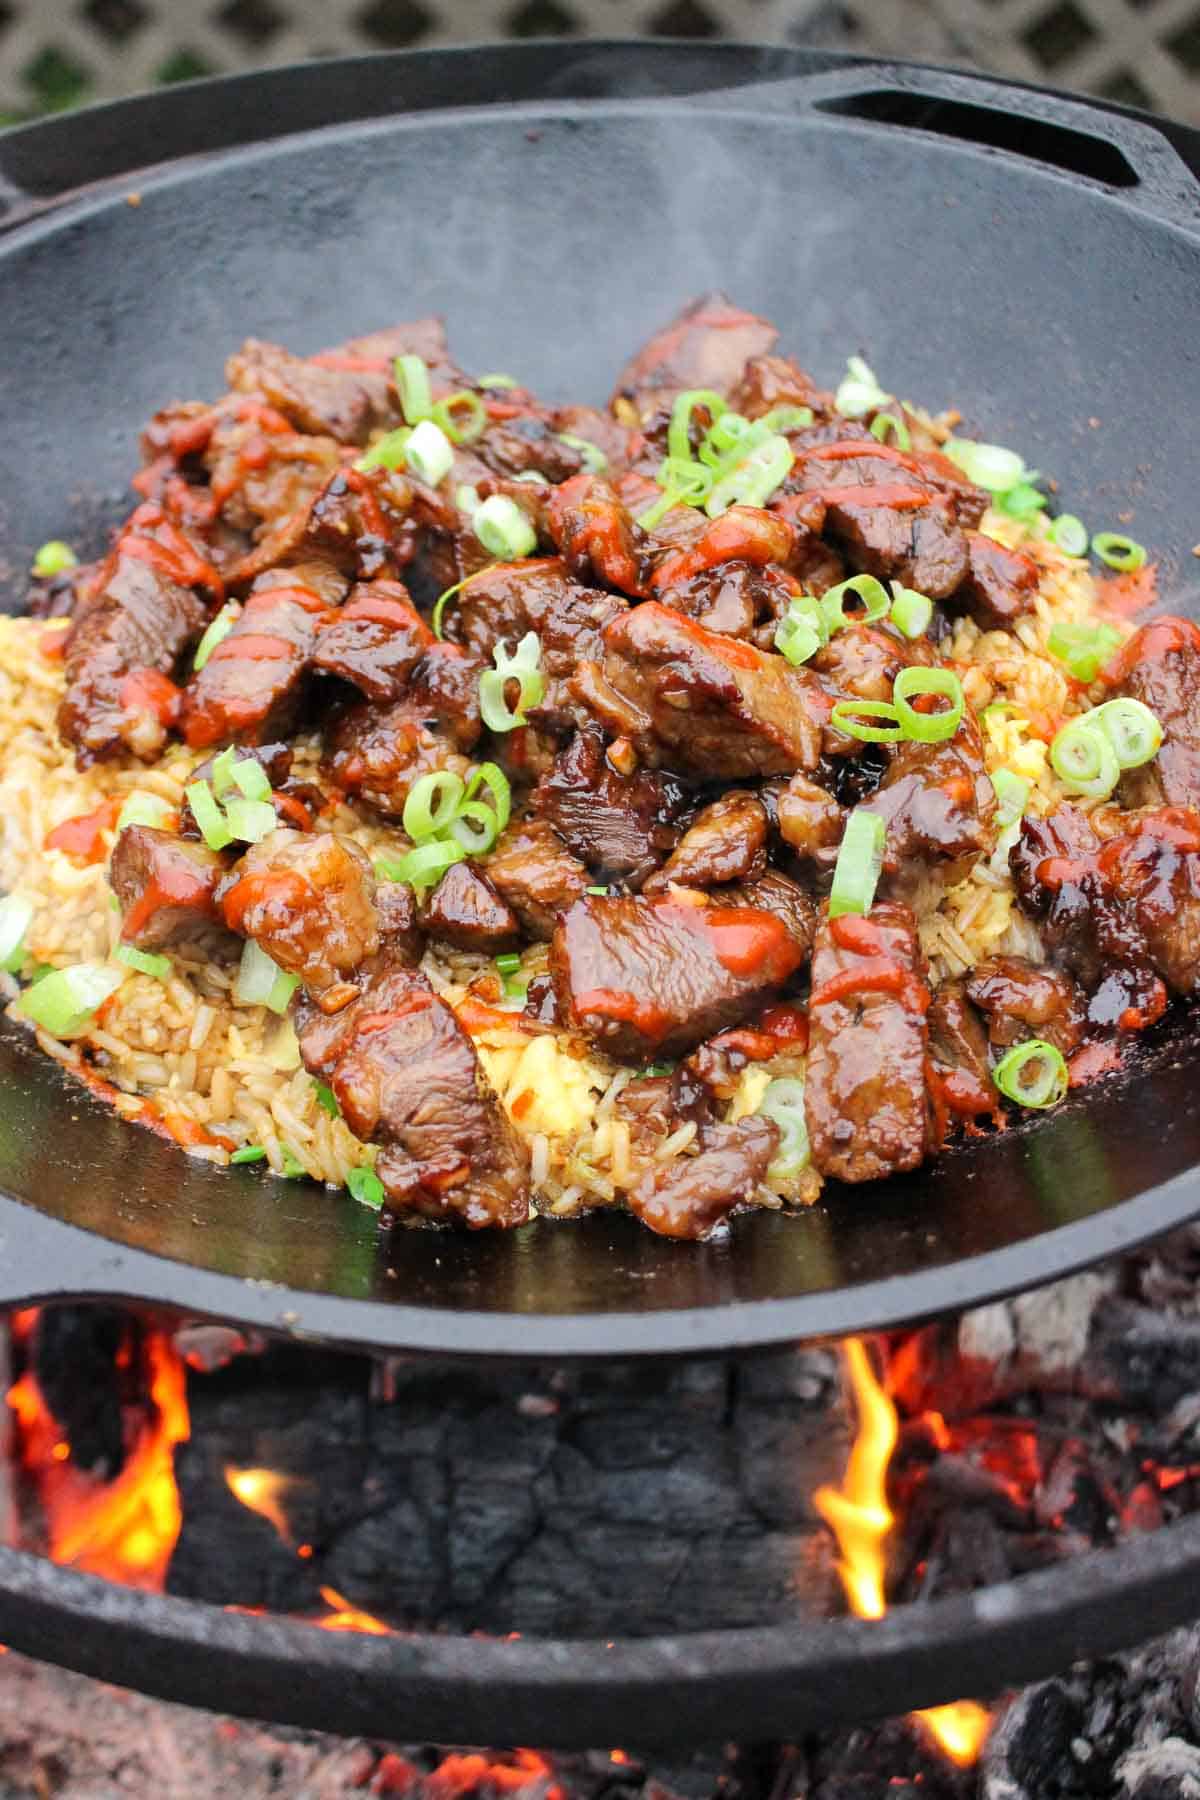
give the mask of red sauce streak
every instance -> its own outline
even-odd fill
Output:
[[[785,980],[802,961],[803,952],[782,921],[774,915],[750,908],[690,908],[685,910],[689,921],[707,936],[719,962],[733,975],[759,977],[773,983]]]
[[[38,646],[39,652],[46,660],[57,661],[64,659],[66,641],[70,631],[59,628],[45,630],[40,636]]]
[[[1069,1084],[1071,1088],[1081,1087],[1105,1074],[1119,1069],[1122,1065],[1121,1053],[1113,1043],[1092,1043],[1077,1052],[1068,1063]]]
[[[652,1003],[640,1001],[636,996],[628,992],[606,988],[597,988],[575,995],[571,1006],[577,1020],[589,1015],[608,1018],[631,1025],[648,1040],[657,1042],[666,1034],[671,1022],[670,1013]]]
[[[261,613],[270,610],[276,602],[283,601],[298,606],[308,613],[325,615],[329,610],[326,604],[314,590],[304,586],[297,585],[265,588],[255,591],[247,601],[243,618],[246,614]]]
[[[366,1013],[354,1021],[354,1031],[357,1036],[370,1035],[387,1029],[400,1020],[414,1013],[427,1010],[433,1003],[433,995],[417,992],[408,996],[394,1007],[387,1010]]]
[[[313,891],[309,883],[294,870],[252,872],[242,877],[224,897],[222,907],[226,923],[234,931],[247,936],[243,925],[247,914],[254,907],[272,907],[298,911],[312,900]]]
[[[802,454],[802,459],[805,464],[811,461],[840,461],[866,458],[891,462],[913,473],[920,473],[920,464],[915,457],[893,446],[873,441],[852,439],[839,440],[805,450]]]
[[[183,696],[172,680],[157,669],[131,669],[116,693],[123,712],[140,713],[152,713],[161,725],[173,725],[178,718]]]
[[[289,640],[280,636],[250,632],[230,634],[215,647],[208,658],[210,664],[228,660],[241,661],[263,661],[289,659],[298,655],[297,647]]]
[[[530,411],[528,402],[507,401],[492,397],[486,397],[483,403],[488,417],[496,421],[502,421],[525,415]]]
[[[1159,660],[1172,653],[1188,651],[1200,652],[1200,628],[1189,619],[1167,614],[1149,623],[1134,634],[1118,652],[1103,672],[1105,681],[1111,685],[1123,684],[1138,665]]]
[[[1093,871],[1093,863],[1090,858],[1076,859],[1061,857],[1050,857],[1042,860],[1038,865],[1036,873],[1039,882],[1049,888],[1058,889],[1067,884],[1077,885]]]
[[[334,623],[339,617],[348,620],[376,623],[395,630],[416,629],[430,645],[435,641],[409,602],[381,595],[368,595],[352,601],[328,619],[325,623]]]
[[[879,927],[864,916],[845,914],[834,918],[829,923],[830,934],[836,946],[863,956],[886,956],[888,952],[887,943]]]
[[[102,861],[106,853],[102,835],[113,828],[123,803],[121,796],[115,796],[100,803],[92,812],[66,820],[46,833],[43,846],[48,849],[57,849],[90,864]]]
[[[365,530],[374,537],[388,538],[388,525],[376,493],[366,472],[351,468],[344,471],[345,485],[359,496],[361,521]]]
[[[759,1021],[760,1029],[774,1039],[777,1045],[784,1044],[793,1045],[799,1049],[806,1048],[809,1040],[809,1026],[806,1014],[796,1007],[785,1004],[779,1004],[765,1010]]]
[[[388,373],[391,365],[387,357],[375,357],[334,350],[314,354],[307,359],[310,364],[324,369],[356,373]]]
[[[832,485],[828,487],[812,490],[828,506],[857,506],[886,508],[890,510],[914,510],[928,505],[932,497],[927,491],[899,484],[879,483],[875,484]]]
[[[769,1033],[748,1028],[737,1028],[719,1034],[710,1040],[708,1048],[718,1051],[725,1051],[739,1054],[749,1061],[766,1061],[775,1056],[779,1049],[778,1042]]]
[[[796,541],[795,529],[787,519],[760,509],[735,507],[705,527],[695,543],[665,556],[651,578],[650,586],[656,593],[678,585],[711,568],[735,559],[748,562],[757,567],[786,562],[793,552]]]
[[[491,1030],[517,1030],[529,1033],[544,1033],[554,1028],[524,1013],[514,1013],[491,1005],[469,993],[454,1009],[459,1024],[472,1036]]]
[[[866,993],[885,993],[895,995],[908,1010],[924,1015],[930,1003],[929,992],[912,973],[897,962],[887,957],[868,957],[858,965],[839,972],[811,993],[810,1009]]]
[[[224,597],[224,582],[215,567],[203,558],[155,503],[145,503],[133,513],[116,547],[117,553],[150,564],[179,586],[207,586],[219,600]],[[161,533],[157,538],[140,535],[149,529]]]
[[[660,602],[652,601],[637,609],[634,615],[621,614],[605,630],[606,639],[611,633],[615,639],[623,628],[628,628],[632,616],[646,622],[660,619],[665,627],[683,633],[697,645],[732,667],[748,670],[766,669],[769,659],[752,645],[711,630]]]
[[[171,865],[163,870],[158,878],[150,882],[125,914],[120,937],[126,942],[135,942],[140,931],[160,908],[179,906],[198,911],[209,917],[216,917],[210,882],[204,876],[181,865]]]

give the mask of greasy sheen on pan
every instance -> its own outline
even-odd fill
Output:
[[[221,399],[170,404],[146,425],[132,511],[97,561],[44,545],[27,617],[0,624],[0,976],[10,1016],[127,1119],[170,1134],[190,1155],[328,1183],[393,1218],[488,1228],[622,1205],[661,1235],[702,1239],[740,1208],[811,1205],[828,1177],[853,1185],[917,1167],[953,1134],[990,1132],[1110,1071],[1200,967],[1200,631],[1156,610],[1154,564],[1108,521],[1057,516],[1018,453],[956,434],[957,418],[896,399],[856,355],[835,394],[777,349],[772,325],[712,294],[688,306],[620,371],[608,408],[546,403],[508,374],[462,372],[436,319],[400,325],[307,358],[252,340],[230,358]]]

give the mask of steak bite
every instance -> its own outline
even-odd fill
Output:
[[[934,1143],[925,1076],[929,995],[914,914],[898,902],[879,902],[867,917],[820,918],[814,943],[805,1108],[814,1164],[819,1172],[854,1184],[918,1167]]]
[[[392,966],[373,973],[360,994],[331,1019],[302,1007],[296,1015],[301,1056],[308,1071],[328,1082],[354,1135],[381,1146],[374,1167],[392,1207],[446,1223],[457,1222],[471,1227],[523,1225],[529,1216],[529,1162],[523,1147],[481,1067],[470,1040],[451,1011],[416,970]]]
[[[684,1155],[648,1170],[628,1197],[629,1209],[657,1234],[676,1239],[697,1240],[707,1237],[739,1203],[752,1199],[764,1179],[779,1142],[779,1128],[767,1117],[749,1116],[733,1124],[705,1124],[699,1132],[700,1152],[695,1156]]]
[[[553,490],[546,515],[548,530],[571,576],[587,586],[609,586],[635,598],[646,595],[652,544],[607,480],[593,474],[580,474]]]
[[[295,356],[280,346],[250,338],[226,363],[225,376],[234,393],[262,396],[304,433],[325,434],[345,444],[364,445],[373,426],[381,422],[379,387],[370,385],[359,370],[323,366],[320,361]]]
[[[1166,615],[1141,627],[1126,643],[1113,664],[1110,676],[1116,691],[1142,702],[1157,715],[1165,735],[1155,759],[1124,773],[1119,790],[1125,803],[1134,806],[1200,806],[1200,628],[1189,619]]]
[[[612,733],[630,738],[645,763],[705,777],[744,778],[814,768],[819,757],[821,724],[830,706],[811,674],[792,667],[781,657],[708,631],[666,606],[650,601],[618,617],[605,629],[603,663],[583,662],[573,684],[576,694]]]
[[[283,969],[298,976],[323,1011],[334,1012],[356,992],[349,978],[379,949],[379,923],[374,903],[375,879],[368,857],[352,840],[329,833],[304,834],[281,827],[250,848],[228,874],[218,896],[222,916],[230,929],[255,941]]]
[[[683,1054],[718,1031],[747,1020],[776,993],[801,962],[804,953],[780,918],[753,908],[680,905],[669,900],[584,895],[559,922],[551,945],[550,962],[563,1017],[615,1057],[632,1061]]]
[[[1132,819],[1129,831],[1106,843],[1098,856],[1099,867],[1114,896],[1131,913],[1143,937],[1149,960],[1173,992],[1193,995],[1200,987],[1200,813],[1190,808],[1165,807]]]
[[[732,790],[706,808],[696,818],[661,869],[644,886],[647,893],[664,892],[670,883],[701,889],[757,878],[766,870],[768,822],[761,800],[746,790]]]
[[[335,676],[353,684],[370,700],[383,704],[400,698],[419,659],[436,640],[413,606],[407,588],[399,581],[380,579],[354,586],[341,610],[319,622],[311,667],[323,674]]]
[[[986,769],[982,739],[977,721],[968,706],[953,738],[936,743],[903,741],[892,748],[887,772],[873,797],[864,802],[864,809],[884,818],[887,833],[884,860],[889,892],[899,898],[913,898],[930,877],[947,888],[966,878],[977,861],[995,848],[996,793]]]
[[[212,950],[233,945],[216,901],[216,889],[227,871],[223,858],[203,844],[151,826],[129,825],[120,832],[110,859],[109,880],[122,910],[121,942],[151,953],[187,943]]]
[[[548,942],[553,937],[559,914],[565,912],[587,891],[589,870],[570,852],[549,823],[536,817],[510,824],[486,862],[486,872],[494,887],[516,912],[525,931],[535,939]]]
[[[330,778],[343,790],[387,817],[400,818],[409,790],[423,775],[445,768],[463,777],[469,767],[466,757],[457,752],[453,740],[428,722],[428,710],[411,694],[389,706],[377,707],[366,701],[355,703],[333,717],[326,734],[326,765]]]
[[[687,807],[686,791],[672,776],[640,769],[627,776],[619,773],[607,759],[601,734],[593,725],[578,731],[534,789],[531,805],[535,814],[549,821],[568,848],[586,864],[599,881],[623,881],[639,887],[674,845],[678,833],[674,822]]]
[[[979,531],[967,531],[966,538],[968,557],[968,573],[955,598],[955,605],[963,605],[983,630],[1010,628],[1014,620],[1034,610],[1039,580],[1037,563],[1023,552],[1005,547]]]
[[[688,304],[671,323],[654,334],[626,364],[617,378],[610,404],[617,417],[631,416],[645,420],[661,407],[669,407],[680,390],[707,387],[725,395],[740,381],[749,359],[769,354],[779,333],[768,321],[736,307],[722,294],[715,291]]]
[[[713,897],[722,907],[747,907],[773,915],[786,929],[799,951],[802,959],[807,958],[813,942],[817,919],[817,902],[799,883],[777,869],[768,868],[760,877],[718,890]]]
[[[978,962],[965,982],[965,994],[985,1017],[989,1043],[1003,1050],[1030,1038],[1043,1038],[1068,1056],[1081,1044],[1086,1019],[1085,1000],[1069,976],[1058,970],[1039,966],[1016,956],[998,956]]]
[[[928,1015],[930,1061],[927,1073],[936,1109],[966,1120],[998,1116],[999,1097],[992,1081],[984,1027],[961,982],[944,982],[933,998]]]
[[[442,877],[421,913],[421,924],[432,938],[460,949],[488,954],[510,949],[520,942],[520,927],[516,913],[500,895],[485,873],[472,863],[464,860],[451,865]]]

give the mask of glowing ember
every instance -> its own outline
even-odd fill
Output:
[[[326,1630],[359,1632],[374,1635],[391,1635],[391,1628],[379,1619],[355,1607],[335,1590],[329,1587],[322,1587],[319,1592],[331,1610],[326,1616],[311,1622]]]
[[[887,1469],[899,1434],[895,1408],[874,1372],[862,1341],[852,1338],[844,1342],[843,1351],[857,1412],[858,1430],[840,1490],[823,1486],[814,1496],[814,1505],[835,1534],[841,1555],[837,1566],[852,1611],[861,1617],[881,1618],[886,1610],[884,1545],[895,1519],[887,1502]],[[976,1761],[990,1728],[987,1711],[973,1702],[961,1701],[915,1713],[947,1756],[963,1767]]]
[[[181,1527],[181,1512],[174,1474],[174,1447],[190,1436],[184,1369],[165,1334],[151,1333],[143,1346],[153,1412],[143,1423],[118,1477],[107,1483],[71,1465],[69,1450],[30,1370],[23,1375],[6,1396],[19,1426],[23,1462],[35,1477],[48,1531],[51,1560],[131,1586],[160,1589]]]
[[[255,1468],[241,1469],[227,1465],[224,1471],[226,1482],[234,1496],[248,1509],[257,1513],[271,1523],[283,1541],[290,1544],[292,1540],[287,1516],[280,1503],[283,1498],[297,1483],[293,1478],[265,1469]]]

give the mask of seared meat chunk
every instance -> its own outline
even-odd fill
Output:
[[[519,941],[520,929],[516,913],[500,895],[485,873],[467,860],[450,865],[422,910],[422,924],[432,938],[458,948],[488,954],[512,948]]]
[[[283,969],[298,976],[323,1011],[331,1012],[346,1004],[356,991],[348,978],[379,949],[378,916],[374,905],[375,879],[367,856],[352,840],[331,833],[307,834],[280,828],[249,849],[225,879],[218,896],[223,917],[232,931],[255,940]]]
[[[550,416],[555,432],[589,442],[605,459],[610,473],[621,470],[628,461],[631,433],[608,413],[585,405],[567,405],[553,410]]]
[[[819,868],[832,867],[845,829],[846,810],[829,791],[807,775],[796,773],[778,796],[776,803],[779,831],[784,841],[797,856]]]
[[[121,941],[146,951],[160,951],[184,942],[218,949],[232,943],[216,903],[216,890],[227,869],[221,857],[202,843],[186,840],[169,831],[131,824],[122,830],[113,849],[108,878],[122,910]]]
[[[649,418],[661,405],[669,407],[679,390],[708,387],[725,395],[737,384],[750,358],[764,356],[774,347],[778,331],[767,321],[733,306],[722,293],[710,293],[688,304],[672,323],[660,330],[630,359],[617,378],[610,405],[618,417]]]
[[[842,498],[828,500],[827,526],[854,569],[884,578],[894,578],[934,599],[950,595],[960,586],[969,569],[964,536],[952,520],[950,503],[942,498],[923,499],[917,490],[880,488],[879,500],[869,499],[870,488],[848,490]]]
[[[896,677],[904,668],[921,659],[914,651],[914,646],[902,639],[897,632],[884,626],[856,625],[852,628],[837,631],[812,657],[810,666],[823,676],[824,685],[839,699],[890,700]]]
[[[955,605],[963,604],[983,630],[1007,628],[1019,617],[1033,610],[1038,586],[1038,568],[1033,559],[1020,551],[1008,548],[976,530],[966,532],[968,575],[955,598]]]
[[[531,411],[493,423],[473,447],[474,453],[485,466],[500,476],[516,477],[529,473],[541,474],[550,483],[560,483],[579,473],[585,464],[581,451],[564,442],[552,425],[535,411]]]
[[[760,799],[745,790],[734,790],[704,809],[686,832],[662,869],[645,884],[645,893],[664,892],[670,883],[704,889],[735,881],[752,880],[763,874],[766,868],[767,816]]]
[[[668,602],[677,610],[709,630],[750,641],[763,649],[773,648],[776,630],[794,595],[796,585],[793,578],[774,566],[762,570],[745,561],[731,561],[719,565],[669,589]]]
[[[382,881],[376,888],[375,899],[379,938],[379,950],[373,964],[369,962],[360,967],[360,979],[369,976],[377,965],[382,968],[385,958],[389,968],[399,963],[414,967],[419,961],[424,949],[424,936],[417,917],[417,905],[413,889],[407,883]]]
[[[997,1115],[998,1095],[991,1078],[986,1036],[980,1019],[960,982],[945,982],[933,998],[928,1015],[930,1066],[929,1085],[935,1101],[945,1112],[968,1120]]]
[[[378,969],[360,994],[330,1019],[302,1007],[297,1018],[301,1055],[308,1070],[329,1082],[349,1126],[361,1138],[381,1145],[375,1166],[392,1208],[474,1228],[519,1226],[529,1217],[528,1156],[481,1068],[472,1045],[453,1014],[415,970],[395,966]]]
[[[287,734],[296,722],[304,696],[304,681],[326,611],[326,599],[303,570],[277,569],[261,574],[230,632],[211,651],[204,667],[194,674],[183,695],[182,724],[185,738],[195,748],[231,741],[266,742]]]
[[[687,804],[685,789],[671,776],[640,769],[628,776],[620,774],[607,759],[601,734],[591,726],[578,731],[534,790],[531,805],[537,815],[549,821],[568,848],[586,864],[599,881],[623,880],[638,887],[673,847],[678,833],[674,823]]]
[[[855,1184],[919,1166],[933,1143],[925,1078],[928,994],[915,917],[905,905],[880,901],[867,917],[820,918],[814,946],[805,1108],[814,1165],[821,1172]]]
[[[350,706],[333,721],[326,738],[328,772],[337,785],[388,817],[400,818],[409,790],[423,775],[443,768],[464,776],[469,765],[465,757],[456,752],[453,741],[427,723],[428,708],[411,695],[389,707],[375,707],[365,701]]]
[[[284,742],[258,746],[243,746],[236,749],[233,759],[236,765],[252,761],[262,769],[274,791],[286,783],[292,766],[293,756],[292,747]],[[180,808],[179,832],[182,836],[194,840],[202,837],[186,793]],[[188,785],[198,782],[211,782],[218,757],[214,756],[204,760],[193,770]]]
[[[533,938],[548,942],[553,937],[559,914],[571,907],[588,887],[588,869],[568,849],[549,823],[536,817],[510,824],[486,862],[486,872],[494,887],[516,912],[525,931]]]
[[[638,598],[646,594],[651,546],[649,540],[607,480],[593,474],[580,474],[553,490],[547,513],[548,530],[571,576],[589,586],[605,584]]]
[[[1140,628],[1123,647],[1113,669],[1118,691],[1144,703],[1156,714],[1164,730],[1164,741],[1155,759],[1125,773],[1119,791],[1128,805],[1200,806],[1200,628],[1189,619],[1166,615]]]
[[[749,1116],[733,1124],[707,1124],[700,1131],[701,1152],[693,1158],[685,1155],[646,1172],[628,1198],[629,1209],[657,1234],[676,1239],[698,1240],[707,1237],[737,1204],[753,1198],[778,1148],[779,1128],[765,1117]]]
[[[1105,844],[1099,856],[1099,867],[1117,900],[1131,913],[1143,937],[1150,960],[1167,985],[1178,994],[1194,994],[1200,986],[1200,813],[1190,808],[1170,806],[1134,818],[1127,833]]]
[[[783,658],[708,631],[669,608],[652,601],[623,614],[606,627],[604,663],[582,663],[574,689],[609,730],[631,739],[644,762],[702,776],[738,778],[814,768],[819,754],[821,722],[829,706],[809,672],[791,667]]]
[[[771,914],[781,923],[790,935],[802,958],[806,958],[812,946],[816,926],[817,906],[811,895],[797,882],[778,870],[769,867],[760,877],[730,886],[719,891],[714,897],[722,906],[737,908],[746,907]]]
[[[1089,1015],[1093,1023],[1113,1025],[1127,1009],[1144,1010],[1149,988],[1156,984],[1144,935],[1132,910],[1121,903],[1101,863],[1099,838],[1087,816],[1065,803],[1047,818],[1023,817],[1020,836],[1010,852],[1010,866],[1023,907],[1039,922],[1046,949],[1090,992]]]
[[[328,435],[345,444],[363,445],[372,427],[380,421],[377,387],[374,391],[356,370],[322,366],[321,362],[298,357],[279,346],[250,338],[227,362],[225,374],[231,389],[242,394],[261,395],[304,432]]]
[[[808,407],[817,419],[829,417],[834,411],[833,395],[818,388],[812,377],[791,358],[775,354],[761,354],[748,358],[736,385],[729,394],[730,408],[748,418],[757,419],[782,406]]]
[[[966,994],[986,1017],[989,1041],[998,1048],[1007,1048],[1031,1038],[1043,1038],[1068,1056],[1081,1042],[1085,1020],[1085,1001],[1069,977],[1048,967],[1040,967],[1016,956],[999,956],[979,962],[966,980]]]
[[[193,588],[201,583],[219,587],[218,578],[187,539],[166,518],[159,508],[148,502],[135,510],[94,584],[94,592],[80,591],[86,605],[68,631],[65,649],[66,691],[57,715],[61,736],[76,747],[81,768],[125,750],[149,759],[162,749],[167,729],[178,717],[179,695],[170,678],[184,650],[204,629],[206,610]]]
[[[479,699],[479,680],[485,664],[466,654],[456,645],[436,642],[430,645],[412,672],[411,699],[413,706],[459,750],[468,752],[478,742],[483,730]]]
[[[802,951],[781,921],[770,913],[745,907],[679,905],[669,900],[584,895],[560,921],[551,946],[551,967],[564,1017],[615,1056],[632,1061],[682,1054],[719,1030],[745,1020],[773,996],[802,961]]]
[[[352,683],[369,699],[384,704],[402,696],[416,663],[435,640],[413,606],[407,590],[401,582],[382,579],[355,586],[340,611],[320,622],[312,666],[321,673],[337,676]]]
[[[897,897],[912,898],[930,876],[947,888],[966,878],[975,863],[994,849],[995,791],[986,770],[982,740],[976,717],[968,706],[953,738],[939,743],[903,741],[893,747],[887,772],[875,795],[864,803],[866,809],[883,817],[887,831],[885,862],[889,891]]]
[[[700,576],[734,562],[743,562],[761,571],[789,562],[798,542],[798,529],[787,519],[766,509],[736,504],[712,521],[695,512],[686,539],[681,531],[664,553],[656,553],[650,585],[655,595],[673,603],[672,591]]]

